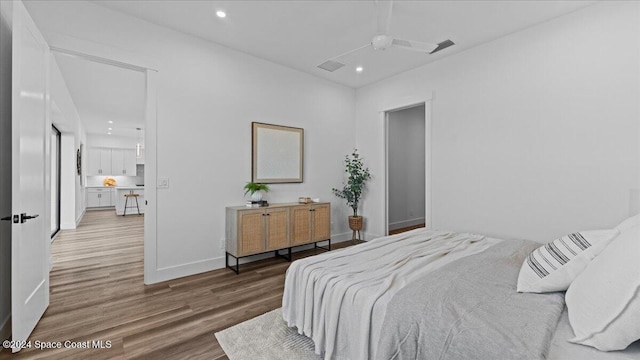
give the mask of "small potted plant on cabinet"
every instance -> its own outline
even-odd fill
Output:
[[[357,149],[354,149],[353,154],[345,156],[344,165],[345,163],[345,171],[348,175],[348,180],[343,185],[343,189],[341,190],[334,188],[332,190],[335,195],[346,200],[347,204],[353,211],[353,215],[349,217],[349,224],[350,228],[353,232],[352,237],[352,243],[356,240],[360,240],[360,232],[363,227],[363,217],[358,215],[358,206],[367,180],[371,179],[371,175],[368,168],[365,168],[363,161],[357,152]],[[358,236],[356,238],[356,232]]]
[[[263,194],[269,191],[270,190],[268,185],[259,183],[249,182],[244,186],[245,191],[245,195],[250,194],[251,196],[251,200],[257,202],[262,200]]]

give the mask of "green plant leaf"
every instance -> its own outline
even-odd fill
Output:
[[[345,163],[345,172],[349,174],[346,183],[343,183],[343,189],[341,190],[334,188],[331,189],[335,196],[345,199],[348,206],[352,208],[355,216],[357,216],[358,205],[365,187],[367,180],[371,179],[371,175],[368,168],[365,168],[363,161],[355,148],[352,154],[345,156],[344,165]]]
[[[244,188],[246,190],[244,194],[246,195],[249,193],[252,195],[256,192],[260,191],[269,192],[270,188],[267,184],[256,183],[252,182],[247,182]]]

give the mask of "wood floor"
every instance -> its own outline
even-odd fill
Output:
[[[280,307],[284,284],[284,275],[289,263],[280,258],[263,260],[241,266],[241,274],[236,276],[231,270],[223,269],[147,286],[143,285],[143,216],[116,216],[114,211],[88,211],[77,230],[62,231],[52,245],[54,265],[50,274],[51,284],[50,306],[29,339],[35,342],[96,341],[111,342],[110,348],[96,349],[59,349],[47,350],[25,349],[15,355],[6,350],[0,351],[0,359],[187,359],[227,359],[214,336],[215,332]],[[320,249],[294,253],[294,259],[319,253]],[[348,246],[349,242],[338,244],[334,247]]]
[[[389,235],[393,235],[408,231],[420,228],[423,228],[427,225],[423,224],[419,224],[419,225],[412,226],[398,229],[392,230],[389,231]]]

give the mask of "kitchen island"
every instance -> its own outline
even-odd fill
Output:
[[[144,192],[144,186],[115,186],[116,197],[115,206],[117,215],[123,215],[124,213],[126,199],[124,194],[138,194],[138,203],[140,211],[140,214],[144,214],[145,207]],[[126,213],[127,215],[131,215],[138,214],[138,210],[136,205],[136,201],[134,197],[130,197],[126,205],[127,206]]]

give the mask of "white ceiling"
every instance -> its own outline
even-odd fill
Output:
[[[84,58],[54,51],[53,53],[87,133],[105,135],[109,132],[114,136],[139,137],[144,135],[137,131],[137,127],[144,128],[145,116],[146,76],[142,72],[88,60]],[[114,121],[110,125],[108,121]],[[107,130],[111,127],[111,131]]]
[[[435,43],[450,39],[457,45],[432,55],[391,48],[385,51],[366,50],[351,58],[347,66],[332,73],[315,67],[328,59],[368,43],[376,32],[377,22],[375,1],[248,1],[94,0],[98,4],[164,26],[187,33],[311,74],[355,88],[366,85],[455,53],[587,6],[595,1],[477,1],[394,1],[390,33],[400,38]],[[221,19],[215,16],[216,10],[225,10],[228,17]],[[358,75],[354,70],[356,65],[364,66],[364,72]]]

